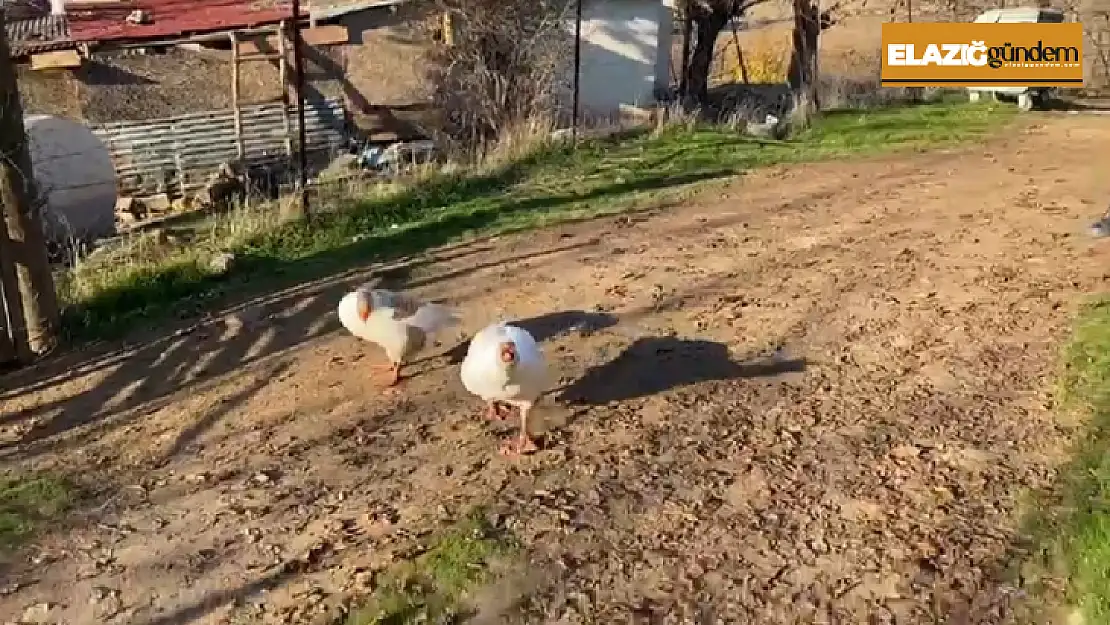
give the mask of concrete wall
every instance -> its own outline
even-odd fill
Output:
[[[670,83],[670,63],[673,22],[673,0],[586,0],[583,10],[580,87],[580,101],[583,113],[589,116],[612,116],[625,107],[649,106],[654,103],[659,89],[665,89]]]
[[[20,89],[27,112],[79,117],[93,123],[129,120],[144,120],[231,107],[231,65],[229,52],[220,50],[197,50],[171,48],[162,54],[108,53],[95,55],[80,68],[71,72],[58,70],[34,71],[23,69],[20,73]],[[240,64],[240,101],[245,104],[276,101],[280,96],[280,78],[276,62],[253,61]],[[343,92],[333,75],[342,72],[334,50],[310,50],[306,57],[306,74],[309,97],[333,97]]]
[[[395,11],[384,9],[351,14],[338,20],[348,28],[350,43],[341,47],[345,67],[347,104],[356,124],[375,140],[410,139],[420,135],[420,127],[432,122],[432,113],[428,105],[430,92],[426,79],[426,58],[433,45],[432,26],[434,19],[424,2],[397,6]]]

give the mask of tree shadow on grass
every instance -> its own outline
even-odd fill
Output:
[[[519,199],[507,194],[507,179],[485,178],[460,182],[444,181],[414,189],[387,201],[367,201],[348,209],[318,215],[311,226],[296,221],[248,242],[237,254],[234,271],[228,276],[211,276],[194,263],[162,269],[158,273],[98,294],[95,298],[67,311],[65,321],[71,338],[114,338],[140,323],[166,317],[188,318],[235,294],[254,293],[320,277],[358,265],[391,260],[442,245],[456,239],[490,229],[510,231],[526,228],[547,216],[557,216],[570,204],[612,201],[613,197],[665,189],[733,175],[734,169],[714,170],[621,182],[578,193],[553,194]],[[442,206],[464,203],[456,210],[442,212]],[[409,227],[392,228],[403,223],[417,223]]]
[[[4,397],[10,398],[94,372],[93,385],[74,397],[59,393],[48,401],[8,405],[0,421],[27,431],[17,439],[0,445],[1,456],[26,457],[48,448],[61,435],[81,427],[80,439],[134,419],[161,406],[183,388],[194,387],[338,329],[333,307],[356,277],[320,280],[339,271],[365,270],[373,261],[391,261],[442,245],[472,232],[521,230],[532,225],[537,215],[557,213],[571,204],[609,201],[615,196],[666,188],[733,174],[731,170],[720,169],[689,174],[621,182],[579,192],[556,193],[516,199],[510,194],[511,182],[522,174],[502,172],[503,178],[440,182],[412,190],[388,202],[365,202],[349,210],[317,215],[311,229],[300,223],[290,224],[237,250],[236,266],[224,280],[206,276],[195,267],[180,267],[109,292],[69,312],[69,322],[85,332],[121,331],[144,322],[186,319],[223,306],[224,315],[170,333],[162,330],[152,339],[95,362],[62,356],[54,366],[47,361],[32,369],[3,377]],[[374,269],[391,282],[390,288],[411,288],[477,271],[491,264],[473,263],[462,269],[413,281],[407,279],[416,262]],[[498,266],[581,247],[589,243],[577,242],[496,260]],[[226,305],[242,303],[255,312],[244,328],[234,332]],[[274,294],[285,286],[319,280],[317,284]],[[478,253],[475,248],[450,252],[456,257]],[[396,221],[417,223],[410,227],[388,228]],[[206,424],[185,438],[200,436]],[[444,212],[442,206],[453,204],[456,209]]]

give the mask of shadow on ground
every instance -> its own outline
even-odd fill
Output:
[[[648,337],[637,340],[612,361],[590,369],[578,380],[561,391],[560,399],[572,404],[598,405],[654,395],[671,389],[707,381],[776,376],[781,374],[805,371],[805,359],[775,357],[739,363],[732,360],[727,347],[723,344],[705,340],[686,340],[668,337]]]
[[[72,355],[3,377],[5,390],[0,393],[0,428],[8,434],[0,439],[0,458],[32,457],[47,449],[58,436],[87,427],[82,436],[98,433],[109,427],[117,427],[164,407],[178,391],[188,387],[200,390],[223,376],[341,329],[333,310],[342,296],[354,286],[370,281],[387,288],[419,288],[492,267],[509,267],[540,257],[569,252],[596,244],[593,240],[580,240],[527,253],[476,263],[457,269],[412,278],[411,272],[422,265],[479,254],[492,248],[480,242],[444,249],[441,253],[404,264],[352,272],[264,298],[256,298],[221,315],[133,348],[120,350],[83,363]],[[214,413],[205,416],[173,445],[173,453],[180,451],[236,407],[248,401],[271,380],[288,374],[286,363],[277,362],[253,383],[229,396]],[[48,399],[25,408],[15,408],[21,395],[46,392]],[[74,385],[51,396],[51,388],[68,383]],[[89,386],[80,389],[78,379],[88,376]]]
[[[191,605],[144,622],[143,625],[187,625],[207,616],[218,606],[237,603],[249,597],[272,590],[297,577],[299,572],[291,568],[284,567],[276,569],[262,577],[251,582],[235,588],[230,588],[222,592],[208,595],[201,600]]]
[[[18,426],[25,430],[13,441],[9,435],[0,440],[0,456],[11,453],[13,446],[36,442],[161,398],[188,385],[219,376],[246,364],[294,347],[339,327],[331,311],[345,290],[373,274],[395,288],[416,288],[483,269],[592,244],[580,241],[517,258],[504,258],[416,281],[407,280],[413,270],[427,264],[472,255],[492,249],[479,241],[439,248],[467,233],[503,225],[502,233],[529,226],[520,216],[548,212],[568,204],[641,191],[671,187],[732,174],[732,170],[716,170],[619,182],[580,192],[559,192],[523,199],[507,197],[505,191],[524,176],[531,163],[524,160],[490,176],[462,181],[447,179],[419,187],[385,203],[369,202],[352,210],[316,215],[314,229],[346,242],[305,240],[306,252],[294,258],[275,246],[306,237],[303,223],[255,241],[237,258],[235,270],[225,278],[163,275],[109,292],[67,313],[68,328],[77,337],[101,331],[117,335],[138,324],[177,319],[178,331],[157,330],[137,347],[65,354],[3,377],[0,403],[95,373],[101,378],[77,396],[51,398],[30,409],[0,405],[0,426]],[[213,318],[182,328],[181,320],[199,317],[222,304],[230,304],[213,323]],[[439,215],[442,207],[462,196],[474,210]],[[400,231],[389,228],[390,223],[424,221],[421,225]],[[341,238],[350,233],[375,233],[368,237]],[[434,248],[436,254],[412,257]],[[368,264],[375,261],[382,263],[367,271]]]
[[[260,284],[249,284],[252,276],[266,282],[251,271],[220,287],[235,304],[201,322],[176,330],[158,330],[152,337],[131,347],[70,352],[0,378],[0,429],[21,431],[17,436],[0,436],[0,458],[38,454],[24,446],[48,446],[59,434],[103,421],[111,414],[119,423],[142,416],[128,411],[148,413],[160,409],[170,393],[210,383],[213,379],[339,329],[333,308],[347,290],[369,280],[380,280],[385,287],[407,289],[430,285],[493,267],[508,269],[527,260],[598,246],[598,239],[584,236],[585,228],[565,232],[557,244],[529,253],[487,259],[414,279],[413,272],[437,262],[464,260],[494,251],[492,236],[434,248],[434,252],[367,266],[367,259],[417,243],[433,244],[444,236],[438,224],[429,224],[401,236],[355,242],[341,249],[297,262],[261,259],[254,269],[287,270],[278,280],[293,281],[298,276],[333,272],[337,266],[355,268],[249,299],[242,297],[261,290]],[[748,365],[725,366],[721,356],[706,352],[690,367],[678,364],[671,374],[656,372],[637,382],[637,374],[621,373],[641,387],[667,388],[662,378],[671,375],[673,386],[721,376],[759,375]],[[583,311],[560,311],[518,321],[542,342],[566,332],[591,332],[612,326],[616,320],[607,314]],[[698,222],[691,231],[716,228],[756,218],[744,211]],[[92,381],[87,388],[52,394],[50,389],[87,376]],[[32,407],[17,407],[20,395],[45,392],[45,400]],[[455,364],[461,361],[468,345],[464,342],[444,354]],[[448,219],[464,224],[497,217],[456,215]],[[617,227],[638,223],[646,218],[619,216]],[[809,202],[783,204],[782,211],[805,210]],[[663,361],[673,363],[683,359],[663,349]],[[187,318],[196,311],[185,308],[178,316]],[[883,177],[897,177],[905,172],[900,168]],[[591,384],[589,378],[575,385],[579,390]],[[584,218],[575,221],[591,224],[599,218]],[[610,365],[624,371],[628,363]],[[250,400],[250,394],[239,397],[240,402]],[[596,388],[585,395],[598,396]]]
[[[516,320],[506,320],[506,323],[519,327],[529,332],[537,342],[541,343],[573,332],[583,336],[614,326],[618,321],[617,316],[606,313],[571,310],[550,313],[535,317]],[[468,338],[436,358],[443,356],[447,358],[449,364],[459,364],[464,360],[470,343]]]

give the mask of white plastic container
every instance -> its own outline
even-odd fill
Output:
[[[40,197],[45,199],[47,237],[56,240],[71,238],[95,238],[115,235],[116,230],[115,209],[117,198],[116,173],[108,148],[88,127],[78,121],[46,115],[31,115],[24,118],[34,173]]]

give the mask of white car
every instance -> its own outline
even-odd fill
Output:
[[[1016,99],[1019,109],[1025,111],[1044,106],[1056,98],[1056,88],[1047,87],[998,86],[1000,87],[969,87],[969,99],[973,102],[978,101],[985,95],[1010,99]],[[992,9],[984,12],[975,19],[974,23],[1062,23],[1066,20],[1063,10],[1050,8],[1024,7],[1020,8]]]

